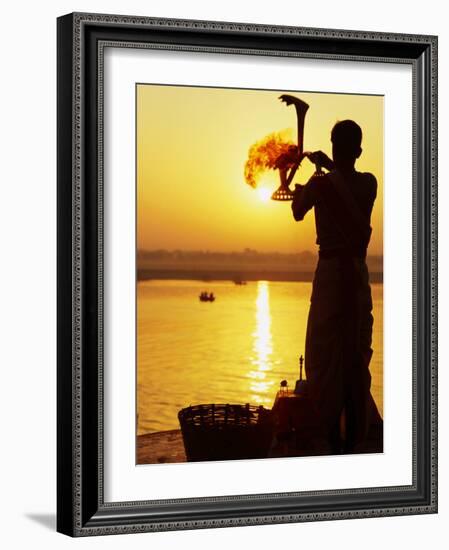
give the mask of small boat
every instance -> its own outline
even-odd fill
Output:
[[[215,301],[215,297],[213,293],[201,292],[201,294],[199,296],[199,300],[202,302],[213,302]]]
[[[246,281],[239,279],[237,279],[233,281],[235,285],[246,285],[247,283]]]

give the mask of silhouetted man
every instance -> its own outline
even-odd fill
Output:
[[[309,158],[330,172],[313,176],[305,186],[297,185],[292,205],[293,215],[296,221],[301,221],[309,210],[314,207],[319,258],[314,278],[307,328],[305,358],[306,373],[310,392],[317,406],[317,411],[327,439],[333,452],[340,452],[342,443],[340,439],[340,416],[345,413],[345,452],[355,452],[366,436],[370,419],[370,410],[373,404],[370,392],[371,376],[368,368],[372,353],[371,345],[373,318],[371,313],[372,303],[366,260],[367,249],[371,235],[370,218],[377,190],[376,178],[371,173],[360,173],[355,170],[355,161],[361,154],[362,130],[354,121],[344,120],[335,124],[331,134],[333,161],[320,151],[310,154]]]

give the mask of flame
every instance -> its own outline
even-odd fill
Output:
[[[294,165],[297,158],[297,147],[289,137],[290,131],[286,130],[272,133],[252,145],[248,152],[248,158],[245,164],[244,172],[245,180],[251,187],[256,188],[258,180],[263,172],[270,169],[283,168],[288,168]]]

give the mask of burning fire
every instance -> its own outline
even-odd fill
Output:
[[[248,158],[245,164],[244,173],[246,182],[252,187],[256,188],[260,177],[263,172],[267,170],[280,168],[287,169],[293,166],[297,161],[298,148],[288,136],[289,131],[283,131],[270,134],[250,147],[248,154]]]

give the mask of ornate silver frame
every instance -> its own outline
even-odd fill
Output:
[[[77,13],[58,18],[58,522],[57,531],[73,536],[80,536],[335,519],[437,512],[437,38],[433,36],[392,34],[337,30]],[[406,486],[295,493],[243,495],[162,501],[150,500],[135,502],[104,503],[103,494],[103,258],[103,54],[105,46],[279,56],[285,56],[411,64],[413,72],[413,365],[413,484]]]

